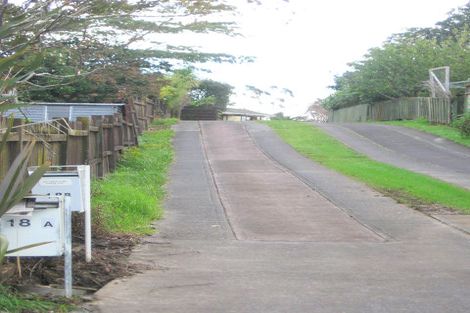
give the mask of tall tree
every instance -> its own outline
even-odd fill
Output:
[[[447,19],[436,24],[435,28],[413,29],[400,34],[394,35],[380,47],[370,49],[363,59],[349,64],[351,69],[343,74],[335,77],[335,83],[332,87],[335,91],[332,95],[323,100],[322,104],[328,108],[338,108],[350,106],[362,103],[368,103],[401,97],[428,95],[427,86],[424,82],[428,79],[428,69],[437,67],[446,66],[451,66],[451,81],[458,81],[467,80],[470,76],[470,4],[450,14]]]
[[[160,93],[160,98],[163,102],[163,107],[164,113],[168,113],[172,116],[179,117],[181,110],[183,106],[191,104],[191,99],[189,93],[192,89],[196,87],[198,83],[196,78],[191,69],[176,70],[171,76],[167,77],[167,81],[166,85],[161,88]]]
[[[0,7],[1,20],[16,28],[16,32],[2,37],[0,44],[0,52],[3,57],[20,51],[27,56],[21,63],[17,61],[12,73],[28,73],[16,82],[22,85],[21,91],[26,93],[25,101],[29,99],[63,101],[56,96],[63,95],[69,99],[78,98],[74,95],[85,92],[83,78],[78,81],[77,76],[87,76],[88,84],[92,85],[103,80],[103,75],[116,74],[114,89],[123,90],[122,77],[131,72],[136,80],[128,79],[127,89],[148,83],[148,72],[168,68],[168,59],[177,59],[189,62],[222,61],[232,62],[236,60],[233,56],[222,54],[201,53],[188,47],[169,47],[165,49],[134,49],[135,44],[151,34],[193,32],[215,32],[229,34],[234,34],[234,24],[227,22],[211,22],[206,19],[218,12],[235,10],[234,6],[226,5],[224,1],[199,0],[195,1],[177,0],[155,1],[126,1],[97,0],[83,1],[51,0],[40,0],[36,1],[26,1],[20,6],[9,4],[5,0]],[[90,94],[96,94],[100,89],[90,90]],[[31,54],[39,56],[35,59],[30,58]],[[136,78],[138,71],[142,77]],[[44,91],[45,87],[52,92]],[[20,50],[24,48],[29,51]]]
[[[230,95],[232,94],[233,88],[231,85],[211,80],[203,80],[198,83],[198,85],[191,90],[190,95],[193,101],[193,105],[214,105],[221,110],[225,110],[229,104],[230,100]]]

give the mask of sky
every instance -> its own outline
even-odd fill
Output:
[[[392,34],[402,32],[412,27],[429,27],[446,18],[448,12],[466,4],[470,0],[293,0],[261,0],[262,5],[248,4],[248,0],[224,0],[228,3],[237,6],[239,13],[235,16],[229,15],[229,20],[233,19],[240,25],[238,30],[243,36],[232,37],[214,34],[199,35],[192,33],[180,35],[168,34],[158,34],[155,40],[174,45],[189,45],[206,52],[215,52],[232,54],[238,56],[252,56],[256,58],[253,63],[237,64],[198,64],[202,70],[196,72],[201,79],[211,79],[227,83],[235,87],[235,92],[231,99],[234,107],[272,114],[282,111],[285,115],[296,116],[304,114],[309,105],[319,98],[325,98],[334,91],[327,87],[333,84],[335,75],[339,75],[348,70],[348,63],[362,59],[369,49],[380,45]],[[247,84],[271,93],[256,99],[246,89]],[[147,44],[143,44],[138,48],[152,48],[152,38],[148,38]],[[292,91],[293,96],[283,92],[284,88]],[[215,19],[225,19],[228,17],[218,15]],[[23,2],[19,0],[9,0],[14,3]]]
[[[281,0],[264,0],[262,5],[247,5],[245,0],[232,0],[228,2],[238,5],[240,14],[236,17],[243,37],[229,38],[222,35],[188,35],[181,39],[184,43],[196,46],[205,51],[230,53],[236,55],[247,55],[256,57],[255,62],[244,64],[204,64],[200,66],[212,72],[198,72],[198,76],[228,83],[236,87],[236,92],[231,99],[233,106],[271,114],[281,111],[290,116],[302,115],[317,98],[324,98],[332,92],[328,86],[333,84],[334,75],[339,75],[348,69],[347,63],[361,59],[370,48],[379,46],[392,34],[402,32],[411,27],[429,27],[446,18],[448,12],[466,4],[469,0],[447,0],[443,1],[427,0],[330,0],[326,1],[298,0],[291,0],[287,3]],[[270,92],[271,96],[264,96],[259,99],[254,99],[246,91],[245,85],[253,85],[260,89]],[[293,97],[280,91],[285,87],[293,92]]]

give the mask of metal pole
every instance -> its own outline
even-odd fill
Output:
[[[449,66],[445,66],[444,68],[445,72],[445,86],[447,94],[450,96],[450,68]]]
[[[465,103],[464,101],[465,107],[465,112],[470,112],[470,84],[469,84],[465,86]]]
[[[431,92],[431,97],[436,97],[434,85],[433,74],[432,69],[429,69],[428,74],[429,72],[429,81]]]
[[[64,259],[64,281],[65,297],[70,298],[72,297],[72,215],[70,202],[70,197],[66,196],[64,198],[64,204],[65,226],[65,236]]]
[[[85,196],[85,244],[86,262],[91,262],[92,256],[92,245],[91,216],[91,212],[90,197],[91,189],[90,165],[84,166],[85,170],[85,182],[86,182],[84,190]]]

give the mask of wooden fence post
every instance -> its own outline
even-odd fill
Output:
[[[100,138],[99,140],[100,133],[100,129],[99,118],[95,117],[90,118],[90,123],[88,129],[89,134],[88,141],[88,163],[90,166],[90,170],[92,177],[101,177],[102,171],[101,166],[102,168],[102,162],[100,146]]]
[[[105,176],[109,171],[109,167],[106,151],[105,131],[104,126],[105,121],[103,116],[102,116],[96,120],[97,125],[98,129],[98,142],[99,140],[98,149],[98,155],[100,159],[100,166],[98,172],[99,177],[101,178]]]
[[[22,151],[24,147],[23,148],[24,131],[22,127],[18,127],[16,132],[17,132],[18,139],[15,151],[15,152],[13,153],[18,154]],[[13,124],[13,126],[22,126],[24,123],[25,122],[21,119],[14,119]]]
[[[1,151],[0,156],[0,179],[4,179],[3,178],[7,172],[10,166],[11,160],[11,156],[15,155],[14,149],[15,150],[14,144],[10,141],[14,135],[13,133],[10,133],[9,137],[3,151]],[[1,118],[0,121],[0,127],[6,129],[9,122],[8,118]]]
[[[85,164],[87,157],[87,151],[86,147],[87,143],[87,138],[86,138],[89,134],[87,130],[83,130],[83,124],[79,121],[71,123],[72,129],[68,129],[67,145],[66,160],[66,164],[69,165]]]
[[[122,120],[119,115],[114,115],[113,118],[113,149],[112,149],[114,161],[116,164],[120,159],[121,155],[124,148],[123,139]]]

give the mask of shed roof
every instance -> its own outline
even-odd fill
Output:
[[[103,116],[112,115],[120,111],[120,108],[126,104],[120,103],[51,103],[37,102],[28,104],[15,109],[7,110],[4,114],[5,116],[12,115],[19,117],[25,117],[34,122],[39,122],[51,120],[55,118],[67,118],[71,121],[75,121],[79,117]]]
[[[94,106],[98,107],[107,106],[123,106],[126,104],[124,103],[80,103],[52,102],[31,102],[27,104],[29,105],[28,106],[32,105],[61,106]]]

